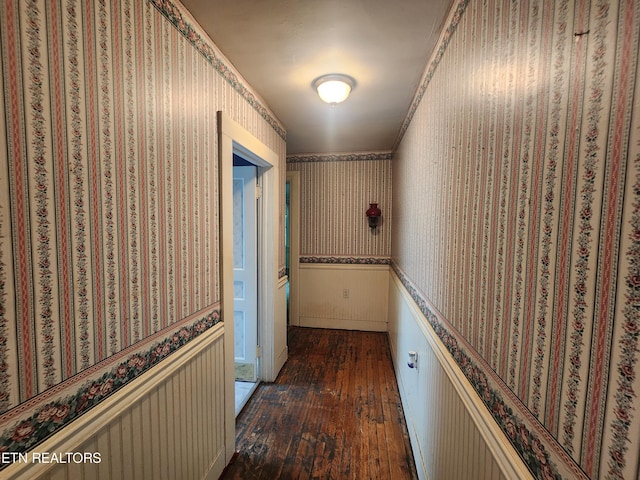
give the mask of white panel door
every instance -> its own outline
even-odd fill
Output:
[[[234,349],[236,369],[236,379],[250,381],[257,381],[256,352],[258,343],[257,334],[257,290],[258,286],[257,277],[257,220],[256,197],[256,166],[251,166],[233,167],[233,190],[234,248],[233,252],[234,272],[234,307],[235,345]]]

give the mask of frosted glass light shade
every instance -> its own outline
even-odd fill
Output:
[[[347,99],[351,91],[355,84],[355,82],[352,78],[345,75],[335,74],[321,76],[313,82],[313,87],[317,90],[319,97],[325,102],[334,105],[342,102]]]
[[[351,86],[339,80],[330,80],[318,85],[317,90],[318,94],[323,101],[330,104],[335,104],[343,102],[349,95],[351,91]]]

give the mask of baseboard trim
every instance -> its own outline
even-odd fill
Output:
[[[313,317],[300,317],[300,327],[322,328],[333,329],[356,330],[365,331],[386,332],[388,328],[388,322],[378,321],[347,319],[325,318]]]

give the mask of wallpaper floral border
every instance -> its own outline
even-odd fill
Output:
[[[75,393],[38,406],[28,417],[11,413],[0,418],[0,424],[9,423],[3,417],[23,416],[13,426],[5,430],[0,437],[0,452],[26,452],[83,414],[142,374],[158,364],[192,340],[198,337],[222,321],[220,311],[216,309],[194,322],[190,321],[161,340],[141,349],[136,345],[137,352],[133,353],[123,352],[119,357],[125,355],[126,359],[115,364],[105,373],[88,381],[79,387]],[[0,469],[7,467],[11,463],[0,462]],[[29,402],[29,404],[38,404],[38,397]],[[76,379],[71,379],[70,383],[76,383]],[[46,391],[43,396],[51,396]],[[114,363],[111,358],[109,364]],[[64,388],[63,384],[58,388]]]
[[[299,260],[300,264],[333,264],[356,265],[390,265],[391,261],[390,257],[366,257],[344,256],[301,256]]]
[[[449,44],[451,38],[455,32],[462,17],[468,5],[471,0],[458,0],[447,25],[438,43],[437,49],[429,61],[426,71],[421,80],[420,85],[412,101],[411,105],[403,123],[391,152],[396,152],[406,132],[409,127],[416,112],[420,105],[431,80],[436,70],[440,64]]]
[[[152,4],[172,23],[211,64],[233,87],[269,124],[283,140],[286,140],[286,132],[280,123],[264,105],[259,101],[251,90],[247,87],[245,83],[238,79],[236,74],[219,54],[211,45],[208,40],[202,37],[190,23],[186,20],[182,10],[169,0],[147,0]]]
[[[561,448],[549,453],[547,445],[550,436],[537,424],[532,424],[532,418],[513,396],[507,401],[504,396],[505,387],[498,378],[488,376],[486,372],[492,369],[480,358],[471,354],[473,350],[439,314],[435,313],[426,298],[396,264],[392,262],[391,266],[402,284],[426,319],[437,336],[450,354],[509,441],[516,450],[535,478],[548,480],[553,479],[571,478],[576,480],[589,478]],[[561,471],[570,472],[571,477],[562,476]],[[558,467],[559,463],[563,465],[562,471]]]
[[[361,152],[357,153],[332,154],[314,154],[288,155],[286,158],[287,163],[309,163],[332,162],[357,161],[392,160],[393,152]]]

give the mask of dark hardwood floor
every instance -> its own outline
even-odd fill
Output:
[[[289,358],[275,382],[260,385],[236,420],[236,455],[220,479],[385,479],[396,480],[417,478],[416,472],[386,334],[379,333],[291,327],[289,331]]]

